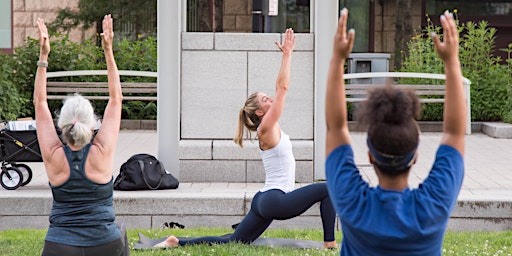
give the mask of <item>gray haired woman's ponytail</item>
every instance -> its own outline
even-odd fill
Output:
[[[77,121],[76,123],[72,124],[65,125],[62,129],[61,127],[62,132],[62,136],[65,143],[73,145],[77,147],[82,147],[86,145],[91,141],[93,133],[91,129],[83,124]]]
[[[62,132],[62,138],[65,143],[70,144],[76,147],[82,147],[86,145],[91,141],[93,134],[93,130],[97,122],[92,105],[89,101],[79,94],[75,94],[65,100],[58,119],[58,125]]]

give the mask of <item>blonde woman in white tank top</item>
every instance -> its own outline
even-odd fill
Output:
[[[289,219],[298,216],[320,201],[320,209],[324,233],[324,248],[337,248],[334,234],[335,220],[336,215],[328,194],[326,183],[314,183],[295,190],[295,159],[292,152],[292,146],[289,136],[282,131],[278,123],[284,107],[286,95],[289,86],[291,58],[296,38],[292,29],[287,29],[284,38],[283,44],[275,43],[282,53],[281,67],[276,82],[276,90],[274,98],[260,92],[253,93],[246,101],[239,114],[239,121],[238,130],[234,140],[241,148],[245,129],[248,130],[249,138],[251,138],[251,132],[257,132],[260,152],[265,169],[266,177],[265,185],[253,198],[250,210],[231,236],[227,237],[204,237],[189,239],[170,236],[156,247],[172,247],[203,243],[219,243],[235,242],[250,243],[258,238],[275,219],[280,220]]]

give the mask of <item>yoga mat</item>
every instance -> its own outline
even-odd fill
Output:
[[[323,249],[323,241],[316,241],[296,239],[280,238],[262,238],[260,237],[249,245],[266,246],[277,247],[298,248],[307,249],[305,248],[316,249]],[[167,239],[165,238],[167,237],[154,239],[147,237],[139,232],[139,241],[134,245],[134,249],[162,249],[160,248],[156,248],[153,246]],[[227,234],[223,236],[228,236],[232,234]]]

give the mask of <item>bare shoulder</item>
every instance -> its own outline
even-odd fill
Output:
[[[61,147],[53,151],[50,159],[44,159],[44,164],[49,181],[52,185],[57,186],[63,184],[69,177],[70,170],[68,162],[63,148]]]
[[[102,184],[109,182],[112,178],[113,170],[113,153],[104,153],[98,145],[92,144],[89,151],[85,165],[85,171],[88,178],[94,182]]]
[[[89,150],[88,156],[88,160],[95,161],[93,162],[111,161],[113,158],[113,151],[111,150],[106,149],[103,144],[99,143],[92,143],[92,144]]]

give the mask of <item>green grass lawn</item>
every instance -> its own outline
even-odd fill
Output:
[[[290,256],[339,255],[339,250],[297,249],[273,248],[261,246],[254,246],[232,243],[223,245],[200,245],[175,248],[164,250],[131,250],[131,255],[201,255],[280,255]],[[445,237],[443,248],[443,255],[512,255],[512,231],[504,232],[448,232]],[[46,230],[38,229],[17,229],[0,232],[0,255],[4,256],[41,255]],[[140,229],[128,230],[128,238],[132,249],[134,243],[138,241],[138,231],[149,237],[156,238],[166,237],[171,234],[179,236],[187,236],[222,235],[233,231],[229,229],[207,228],[191,228],[189,229],[160,229],[144,230]],[[322,230],[276,230],[272,229],[266,231],[262,236],[267,237],[294,238],[322,241]],[[337,241],[341,241],[341,233],[337,231]]]

